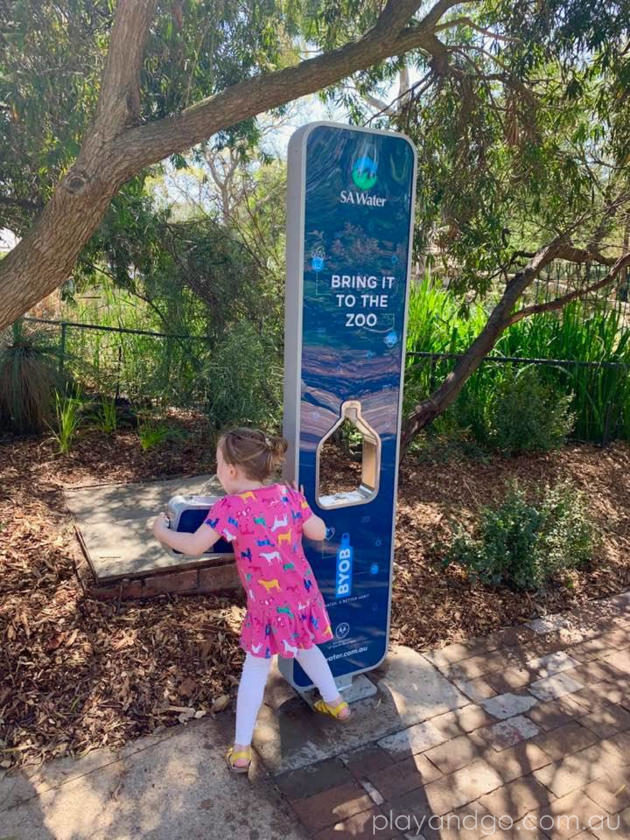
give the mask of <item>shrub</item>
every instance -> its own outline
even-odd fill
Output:
[[[457,563],[467,568],[472,576],[489,585],[505,585],[518,590],[539,589],[564,570],[581,567],[591,559],[596,539],[595,528],[588,515],[585,497],[568,482],[562,483],[553,488],[545,487],[538,502],[529,502],[522,490],[515,481],[510,487],[504,502],[497,509],[483,508],[476,535],[471,537],[459,527],[455,528],[456,536],[445,558],[445,564]]]
[[[276,349],[268,345],[249,322],[241,322],[218,345],[203,375],[207,378],[208,397],[207,410],[211,423],[216,430],[241,423],[259,425],[269,428],[280,423],[282,370]]]
[[[92,393],[82,395],[82,421],[88,425],[96,427],[108,435],[123,429],[137,428],[138,422],[137,410],[128,399],[121,397],[113,397],[106,394]],[[150,401],[146,400],[142,403],[142,408],[150,408]]]
[[[347,456],[352,460],[361,461],[363,449],[363,435],[349,419],[345,419],[343,423],[338,428],[333,435],[333,439]]]
[[[99,426],[105,434],[112,434],[116,431],[118,423],[116,402],[114,398],[102,396],[99,415]]]
[[[152,419],[148,419],[138,424],[138,433],[142,450],[147,451],[158,446],[167,441],[174,441],[179,439],[183,436],[181,431],[165,423]]]
[[[509,454],[536,451],[547,451],[562,446],[574,427],[575,416],[568,410],[573,397],[543,382],[540,374],[533,365],[517,371],[510,370],[498,386],[489,407],[488,424],[488,441],[493,447]]]

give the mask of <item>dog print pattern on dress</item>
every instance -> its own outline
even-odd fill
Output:
[[[229,495],[217,501],[207,515],[206,523],[233,544],[238,573],[247,595],[247,611],[241,632],[240,643],[244,650],[268,658],[276,654],[292,658],[297,650],[326,642],[333,637],[324,601],[302,547],[303,525],[313,514],[304,496],[286,485],[273,484],[240,494]]]

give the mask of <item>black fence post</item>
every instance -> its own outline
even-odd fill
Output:
[[[122,344],[119,344],[118,349],[118,357],[116,379],[116,384],[115,399],[118,400],[120,396],[120,380],[122,364]]]
[[[67,323],[62,321],[61,325],[60,348],[59,352],[60,356],[59,363],[59,374],[63,376],[64,368],[64,364],[66,344],[66,335]]]

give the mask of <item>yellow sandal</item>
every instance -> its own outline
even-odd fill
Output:
[[[321,700],[316,701],[313,706],[315,710],[323,714],[329,715],[338,720],[345,723],[351,717],[351,713],[344,717],[340,717],[340,713],[349,708],[348,703],[342,699],[337,705],[333,706],[327,703],[322,698]]]
[[[251,753],[251,746],[245,750],[235,752],[233,747],[230,747],[226,754],[226,759],[230,770],[234,773],[248,773],[251,763],[252,758]],[[248,760],[248,764],[243,766],[237,766],[234,762],[240,758],[244,758]]]

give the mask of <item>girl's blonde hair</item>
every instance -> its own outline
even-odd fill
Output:
[[[263,481],[269,477],[277,466],[281,463],[288,447],[288,443],[284,438],[271,436],[259,429],[250,429],[240,427],[223,433],[219,439],[218,445],[226,463],[241,468],[249,479]]]

